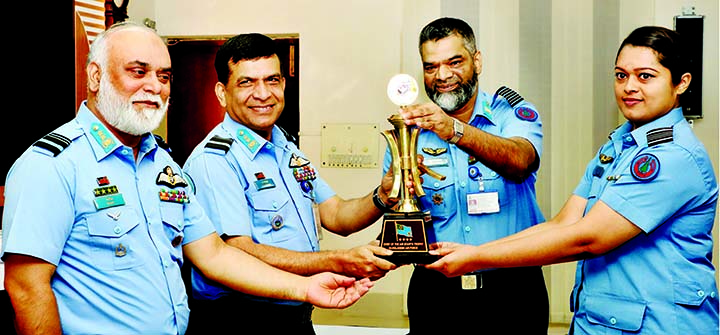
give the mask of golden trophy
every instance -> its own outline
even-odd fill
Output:
[[[406,126],[400,115],[394,114],[387,119],[393,126],[394,130],[386,130],[381,133],[386,140],[392,159],[391,167],[393,176],[393,186],[388,196],[392,198],[399,198],[398,203],[392,207],[390,212],[384,214],[380,236],[380,246],[393,251],[392,255],[382,257],[396,264],[409,264],[413,263],[424,264],[433,262],[437,257],[429,254],[428,238],[433,235],[431,213],[421,209],[417,198],[425,195],[420,177],[421,172],[443,181],[445,177],[417,163],[417,145],[420,128]],[[392,102],[399,106],[406,106],[414,102],[418,95],[418,85],[414,78],[406,74],[399,74],[390,79],[388,86],[388,95]],[[414,196],[405,184],[405,180],[412,180],[414,187]]]

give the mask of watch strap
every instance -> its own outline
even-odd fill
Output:
[[[456,144],[464,134],[464,127],[463,123],[458,120],[454,118],[453,119],[453,127],[454,133],[453,137],[447,140],[448,143],[452,144]]]

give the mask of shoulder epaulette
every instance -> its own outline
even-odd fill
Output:
[[[161,136],[156,134],[153,134],[159,147],[160,147],[167,151],[167,152],[171,152],[171,150],[169,146]]]
[[[53,132],[44,136],[39,140],[32,145],[38,147],[45,149],[49,151],[53,154],[53,157],[57,156],[61,152],[71,144],[71,140],[65,136],[55,132]]]
[[[295,143],[297,143],[296,139],[288,132],[284,129],[282,127],[278,126],[278,127],[285,137],[287,141]]]
[[[220,150],[226,153],[229,151],[231,146],[233,142],[233,138],[228,138],[222,137],[218,135],[214,135],[205,145],[205,148],[209,148],[216,149]]]
[[[647,139],[647,143],[648,147],[650,147],[664,143],[671,142],[673,141],[673,131],[672,127],[661,127],[663,128],[658,128],[650,130],[646,133]]]
[[[498,95],[503,96],[508,102],[511,106],[512,107],[514,107],[519,103],[524,100],[522,96],[521,96],[513,90],[505,86],[502,86],[497,90],[495,94]]]

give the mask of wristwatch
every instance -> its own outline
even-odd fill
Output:
[[[454,118],[453,119],[453,127],[454,133],[453,137],[447,140],[446,141],[451,144],[456,144],[464,134],[463,132],[464,130],[464,126],[462,122]]]
[[[393,212],[392,207],[387,205],[379,196],[378,192],[381,186],[379,186],[374,190],[372,199],[375,206],[379,209],[384,213],[386,213]]]

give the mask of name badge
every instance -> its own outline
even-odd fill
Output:
[[[467,194],[468,212],[470,214],[498,213],[500,210],[498,192],[482,192],[478,193]]]

